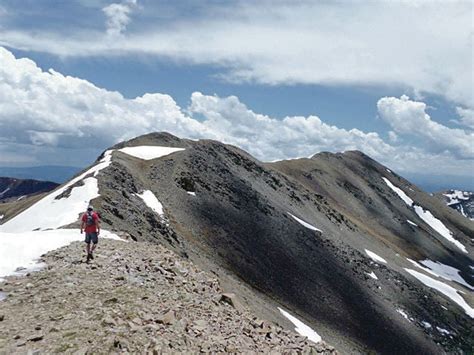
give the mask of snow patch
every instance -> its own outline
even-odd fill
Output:
[[[418,225],[413,222],[409,220],[407,220],[408,223],[416,227],[418,227]]]
[[[413,202],[413,200],[405,194],[405,192],[391,183],[387,178],[384,177],[382,178],[389,187],[393,191],[409,206],[412,206]]]
[[[391,189],[405,202],[408,206],[413,207],[418,216],[424,221],[433,229],[443,237],[455,245],[465,253],[468,253],[465,247],[458,241],[453,237],[451,231],[438,219],[428,210],[424,210],[421,206],[415,205],[413,200],[405,194],[405,192],[391,183],[389,180],[384,177],[382,178],[389,187]]]
[[[411,275],[416,278],[425,285],[431,288],[435,289],[449,298],[455,303],[459,305],[465,312],[469,316],[474,319],[474,309],[469,306],[456,289],[442,282],[436,280],[426,275],[411,269],[405,268],[406,271]]]
[[[378,278],[374,272],[373,271],[370,273],[366,273],[367,275],[376,280],[378,280]]]
[[[437,326],[436,328],[441,334],[446,335],[450,335],[451,333],[447,330]]]
[[[49,194],[15,217],[4,224],[0,226],[0,232],[15,233],[26,232],[36,230],[55,229],[74,222],[78,220],[78,215],[85,211],[91,200],[99,196],[98,183],[95,177],[102,170],[110,165],[112,151],[107,151],[100,162],[72,180],[60,188]],[[56,198],[81,180],[84,184],[72,188],[68,197],[57,199]]]
[[[437,261],[435,262],[428,259],[418,262],[426,267],[419,266],[423,269],[429,273],[444,279],[456,282],[470,289],[470,290],[474,290],[474,288],[465,281],[460,274],[460,270],[457,269],[451,266],[446,265],[441,263]],[[419,263],[413,263],[416,265]]]
[[[365,249],[365,251],[369,257],[375,261],[375,262],[382,263],[387,263],[387,261],[375,253],[369,250]]]
[[[440,220],[433,216],[431,212],[427,210],[425,210],[420,206],[415,205],[414,208],[419,217],[427,223],[432,228],[442,236],[449,241],[455,245],[461,250],[465,253],[468,253],[464,245],[454,238],[453,239],[452,233]]]
[[[282,308],[278,307],[279,310],[282,314],[284,316],[295,325],[295,331],[301,335],[306,337],[311,341],[315,343],[317,343],[321,341],[322,340],[320,336],[313,329],[302,322],[301,321],[284,310]]]
[[[27,195],[23,195],[19,197],[18,196],[17,201],[19,201],[25,198],[26,196]]]
[[[423,321],[420,323],[422,324],[424,328],[429,329],[433,328],[432,327],[432,326],[429,322]]]
[[[292,214],[288,212],[289,215],[299,223],[305,227],[312,230],[322,233],[322,231],[321,230],[306,222],[300,219]]]
[[[472,194],[472,192],[467,192],[456,190],[452,190],[448,193],[442,194],[448,198],[448,200],[447,204],[450,205],[457,204],[461,202],[461,200],[469,200],[469,199]]]
[[[0,214],[0,219],[1,221],[4,217],[3,213],[1,216]]]
[[[56,229],[58,230],[38,231],[33,231],[18,233],[8,233],[0,232],[0,278],[10,275],[19,273],[19,269],[23,270],[22,273],[37,270],[43,266],[36,261],[42,255],[48,252],[67,245],[74,241],[83,241],[84,235],[79,232],[79,229]],[[101,230],[100,237],[122,240],[118,236],[106,230]]]
[[[4,194],[10,190],[10,188],[6,188],[4,191],[0,192],[0,197],[4,195]]]
[[[410,317],[409,317],[407,313],[401,309],[396,309],[396,311],[400,314],[407,320],[410,322],[412,322],[414,319]]]
[[[195,192],[187,191],[187,194],[194,196],[196,196],[196,193]]]
[[[391,170],[387,168],[386,171],[390,173],[392,173],[392,171]]]
[[[186,150],[183,148],[178,148],[158,146],[136,146],[134,147],[127,147],[117,150],[126,154],[145,160],[150,160],[159,158],[170,154],[179,151]]]
[[[136,197],[137,196],[143,200],[147,206],[162,217],[164,216],[164,213],[163,206],[154,194],[149,190],[145,190],[140,194],[136,194]]]

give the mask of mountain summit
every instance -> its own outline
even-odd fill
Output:
[[[289,329],[294,329],[293,314],[314,330],[318,335],[343,353],[375,352],[412,354],[449,352],[468,353],[474,345],[472,329],[473,310],[473,223],[398,175],[361,152],[319,153],[310,158],[264,163],[238,148],[215,141],[181,139],[166,133],[153,133],[118,144],[105,151],[95,164],[55,191],[18,214],[5,216],[0,233],[45,233],[52,228],[76,227],[78,217],[90,201],[100,212],[105,229],[126,234],[134,241],[160,244],[218,278],[224,290],[235,293],[244,305],[260,318],[279,323]],[[58,212],[55,221],[41,215],[51,208]]]

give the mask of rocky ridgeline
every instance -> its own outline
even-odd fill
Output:
[[[305,338],[269,322],[257,319],[241,306],[234,295],[223,293],[216,278],[209,274],[201,271],[169,250],[161,246],[143,243],[102,240],[94,260],[89,264],[84,263],[83,243],[77,242],[47,254],[42,258],[48,267],[23,277],[9,277],[0,287],[7,296],[0,304],[0,353],[32,353],[36,354],[62,352],[79,354],[98,353],[241,352],[315,353],[336,354],[336,350],[324,343],[313,344]]]

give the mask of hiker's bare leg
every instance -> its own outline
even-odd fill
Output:
[[[86,250],[87,254],[90,254],[91,250],[90,252],[90,243],[86,243]]]
[[[98,243],[93,243],[92,246],[90,253],[91,251],[91,253],[94,252],[95,248],[96,250],[97,244]]]

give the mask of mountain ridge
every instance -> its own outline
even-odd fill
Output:
[[[454,268],[467,285],[472,285],[473,225],[441,203],[361,152],[326,153],[303,159],[263,164],[241,149],[211,140],[195,141],[180,139],[169,134],[154,133],[120,143],[102,154],[97,163],[111,156],[110,165],[97,173],[99,195],[91,201],[102,214],[104,226],[129,233],[132,239],[163,244],[207,271],[214,272],[226,286],[236,292],[259,317],[283,323],[278,307],[283,306],[314,327],[323,338],[343,352],[369,352],[391,353],[393,349],[406,353],[461,352],[473,346],[469,305],[461,307],[436,289],[427,286],[421,280],[436,270],[436,281],[453,289],[456,295],[462,291],[469,302],[473,301],[469,288],[447,278],[442,269],[429,269],[430,261]],[[150,160],[127,154],[123,148],[143,146],[162,146],[185,149]],[[149,190],[163,207],[163,215],[155,213],[139,195]],[[452,235],[443,236],[426,217],[428,212],[443,220]],[[396,190],[401,188],[416,204],[407,205]],[[463,244],[467,253],[462,252],[448,237]],[[400,334],[396,339],[386,334]],[[449,334],[441,332],[438,328],[447,330]]]

